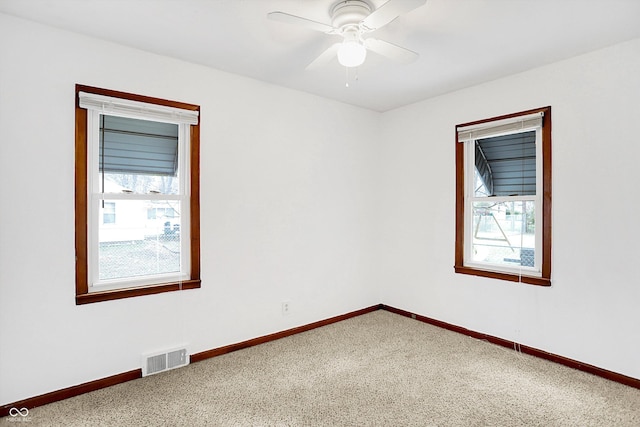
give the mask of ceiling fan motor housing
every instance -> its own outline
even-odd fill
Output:
[[[343,32],[350,27],[358,27],[359,23],[371,14],[372,8],[368,2],[361,0],[343,0],[334,5],[331,10],[332,22],[333,27],[341,29]]]

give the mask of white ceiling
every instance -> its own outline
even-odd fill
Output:
[[[428,0],[425,5],[402,16],[371,35],[418,52],[421,58],[408,65],[397,64],[372,52],[358,71],[358,80],[354,81],[354,72],[349,76],[350,86],[346,87],[346,69],[335,61],[317,70],[305,70],[306,65],[340,38],[293,25],[266,19],[269,11],[281,11],[330,24],[329,11],[335,0],[0,0],[0,12],[163,55],[177,58],[286,87],[308,92],[377,111],[384,111],[441,94],[533,68],[640,36],[640,0]],[[369,0],[374,7],[380,7],[387,0]]]

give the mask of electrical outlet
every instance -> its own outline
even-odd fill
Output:
[[[288,315],[290,312],[290,302],[288,301],[283,301],[281,306],[282,310],[282,315]]]

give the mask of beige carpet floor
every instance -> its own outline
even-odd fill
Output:
[[[125,383],[34,409],[20,423],[7,417],[0,420],[1,425],[58,426],[545,426],[640,426],[640,390],[609,381],[601,378],[384,311],[368,314],[286,338],[189,365],[183,368]]]

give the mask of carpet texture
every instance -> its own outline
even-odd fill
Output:
[[[203,361],[182,368],[132,381],[34,409],[23,420],[31,426],[545,426],[640,426],[640,390],[394,314],[381,310],[300,334]],[[0,420],[1,425],[28,425],[6,417]]]

